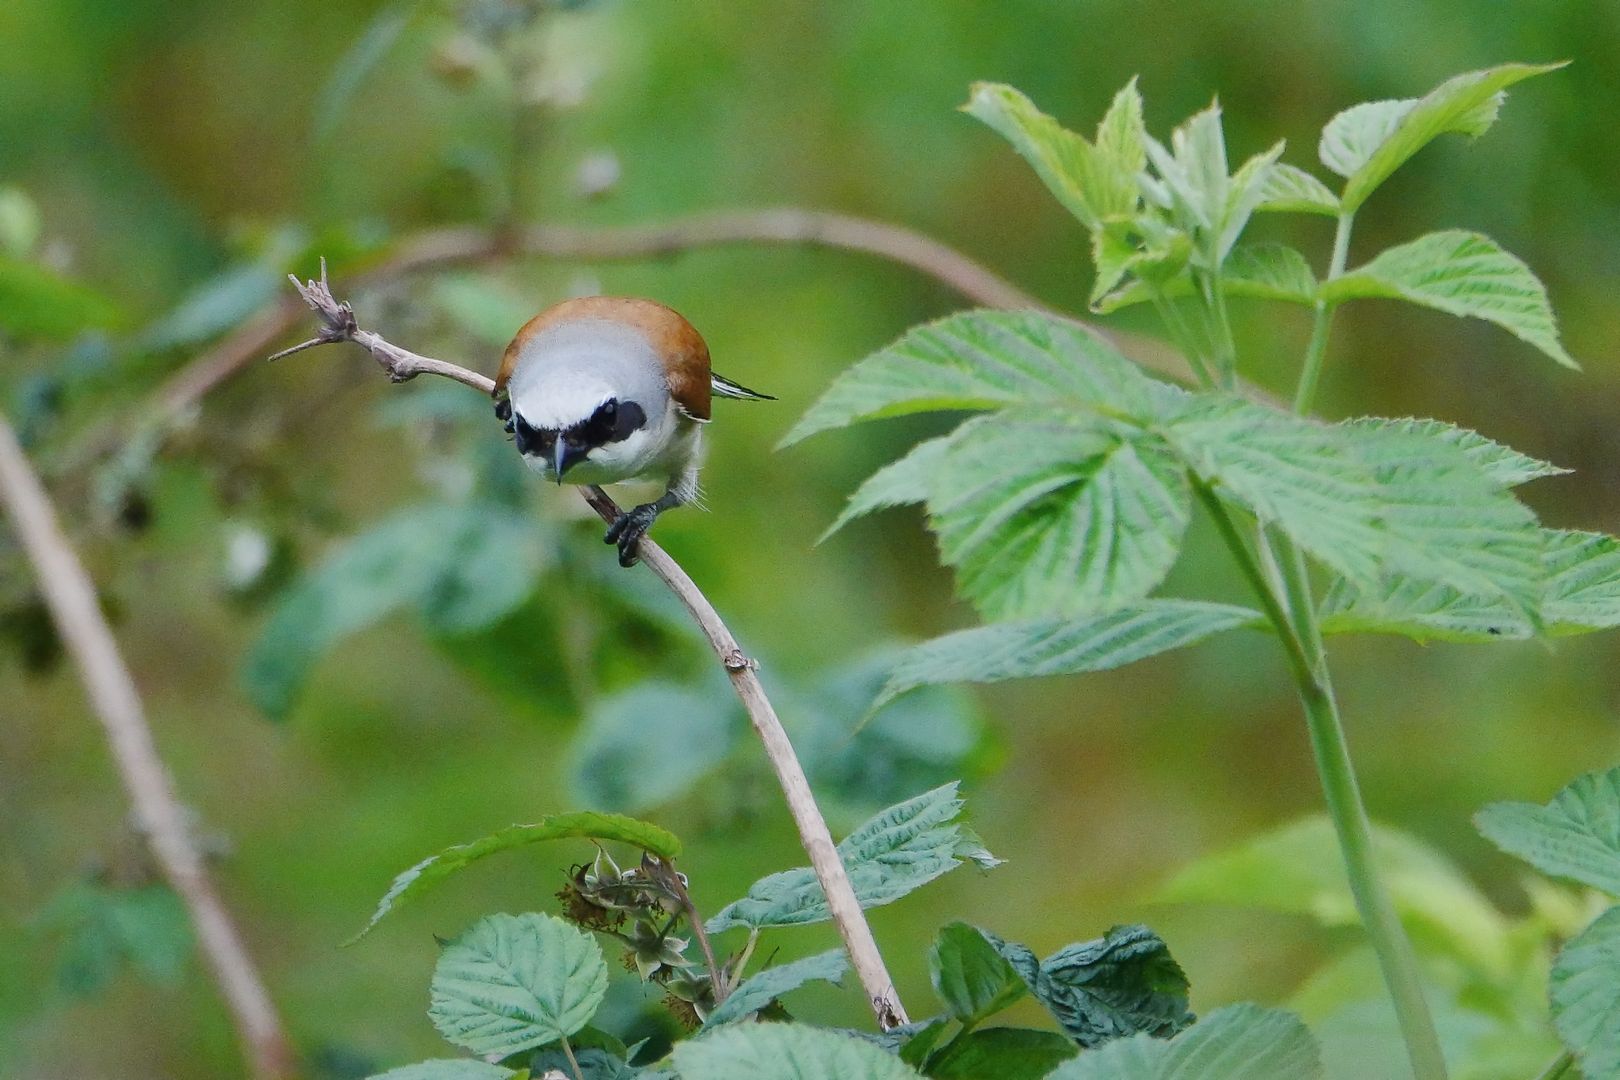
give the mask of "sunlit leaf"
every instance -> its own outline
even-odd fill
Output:
[[[585,838],[622,842],[667,859],[675,858],[681,850],[680,841],[672,834],[657,826],[618,814],[575,812],[549,816],[531,824],[511,826],[474,841],[452,846],[418,863],[396,877],[367,924],[350,942],[357,941],[372,929],[385,915],[430,889],[473,862],[491,854],[544,841],[571,838]]]
[[[698,1080],[903,1080],[920,1080],[921,1075],[871,1042],[849,1035],[793,1023],[730,1025],[701,1038],[680,1041],[673,1050],[674,1063],[682,1076]]]
[[[894,344],[867,357],[839,376],[782,441],[787,446],[816,433],[859,421],[933,410],[979,410],[1026,404],[1132,416],[1153,414],[1159,399],[1158,385],[1112,348],[1103,344],[1077,323],[1055,316],[1029,312],[969,311],[915,328]]]
[[[1547,805],[1501,802],[1487,806],[1476,815],[1475,823],[1483,835],[1503,850],[1526,861],[1547,875],[1573,880],[1620,898],[1620,768],[1584,774],[1565,787]]]
[[[1242,607],[1204,602],[1161,599],[1144,601],[1104,614],[995,624],[951,633],[906,652],[895,666],[874,708],[919,685],[967,681],[984,682],[1047,675],[1070,674],[1106,670],[1187,645],[1228,629],[1262,624],[1260,613]]]
[[[727,758],[740,726],[735,698],[728,692],[708,693],[657,680],[643,683],[592,704],[585,726],[569,750],[569,784],[586,805],[639,812],[679,796]]]
[[[607,988],[608,972],[595,938],[556,917],[532,913],[519,916],[499,914],[486,917],[444,946],[432,977],[429,1017],[446,1040],[482,1055],[506,1055],[568,1037],[586,1025],[601,1003]]]
[[[935,991],[954,1017],[966,1023],[975,1025],[1027,995],[1029,988],[1024,980],[980,930],[965,923],[950,923],[940,930],[929,953],[929,974]]]
[[[1610,908],[1559,953],[1549,979],[1553,1022],[1566,1046],[1577,1055],[1583,1076],[1595,1078],[1620,1076],[1620,907]]]
[[[1494,482],[1504,487],[1515,487],[1536,479],[1567,474],[1568,470],[1531,457],[1468,429],[1437,420],[1412,418],[1392,419],[1369,417],[1345,421],[1340,426],[1357,431],[1376,433],[1390,432],[1429,439],[1455,447]]]
[[[1569,368],[1579,367],[1559,342],[1556,321],[1545,288],[1527,265],[1484,235],[1458,230],[1427,234],[1414,241],[1385,250],[1368,263],[1323,285],[1323,296],[1335,302],[1360,298],[1400,299],[1462,317],[1478,318],[1497,324]]]
[[[745,1018],[784,995],[812,981],[840,982],[848,969],[848,962],[842,949],[836,949],[766,969],[747,979],[706,1017],[704,1027],[711,1028]]]
[[[1269,172],[1262,188],[1260,201],[1256,209],[1260,211],[1310,213],[1335,216],[1340,212],[1339,198],[1318,179],[1307,171],[1278,161]]]
[[[861,906],[868,908],[893,902],[960,865],[964,859],[986,866],[997,862],[958,821],[962,807],[954,781],[887,809],[856,828],[837,848]],[[774,873],[754,883],[746,896],[723,909],[705,925],[712,935],[734,927],[758,927],[812,924],[830,919],[826,898],[810,867]]]
[[[1140,1035],[1120,1040],[1067,1062],[1049,1075],[1047,1080],[1321,1080],[1322,1070],[1319,1050],[1305,1025],[1294,1014],[1243,1004],[1220,1009],[1168,1041]]]
[[[1436,137],[1451,131],[1477,137],[1493,124],[1500,106],[1500,94],[1505,88],[1524,79],[1554,70],[1563,64],[1536,65],[1510,64],[1453,77],[1420,99],[1374,102],[1354,107],[1335,116],[1324,129],[1319,150],[1323,164],[1348,179],[1342,197],[1343,210],[1353,213],[1389,175]]]

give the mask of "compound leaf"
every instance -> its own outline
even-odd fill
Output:
[[[765,1007],[783,995],[813,981],[840,982],[847,971],[848,962],[842,949],[836,949],[762,970],[743,982],[705,1019],[704,1026],[710,1028],[745,1018]]]
[[[1614,896],[1620,896],[1620,768],[1585,774],[1564,787],[1547,805],[1503,802],[1487,806],[1476,815],[1475,824],[1483,835],[1504,851],[1527,861],[1543,873],[1580,882]]]

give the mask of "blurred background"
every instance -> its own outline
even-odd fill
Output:
[[[337,290],[432,226],[660,224],[697,211],[794,206],[866,215],[930,233],[1058,307],[1081,312],[1090,282],[1084,234],[1002,141],[956,110],[975,79],[1011,82],[1068,125],[1089,132],[1116,88],[1138,75],[1156,135],[1219,95],[1234,160],[1288,138],[1286,161],[1313,168],[1319,126],[1353,102],[1421,94],[1448,75],[1511,60],[1572,59],[1569,69],[1516,87],[1497,127],[1476,144],[1443,139],[1396,175],[1360,215],[1351,262],[1437,227],[1480,229],[1526,260],[1545,280],[1582,373],[1569,373],[1497,329],[1391,303],[1341,311],[1321,401],[1326,414],[1436,415],[1575,470],[1525,493],[1548,524],[1620,531],[1619,148],[1608,121],[1620,107],[1620,14],[1609,4],[1338,3],[1279,5],[817,0],[598,0],[534,12],[519,0],[285,0],[272,4],[11,0],[0,22],[0,406],[20,429],[99,585],[164,752],[293,1036],[317,1075],[350,1076],[446,1052],[424,1015],[436,943],[484,912],[545,909],[579,848],[534,849],[481,864],[343,951],[394,873],[446,845],[559,810],[598,805],[650,817],[683,836],[696,900],[711,911],[803,854],[722,678],[645,572],[619,572],[572,492],[538,490],[477,397],[449,384],[390,386],[358,350],[322,350],[242,369],[162,436],[139,436],[156,388],[330,257]],[[670,513],[656,529],[759,659],[841,833],[888,802],[962,776],[976,830],[1007,864],[988,875],[964,869],[874,917],[875,930],[913,1014],[927,1013],[926,946],[940,923],[964,918],[1045,953],[1128,920],[1153,924],[1191,975],[1197,1009],[1245,999],[1282,1003],[1356,938],[1292,914],[1154,902],[1161,885],[1188,862],[1318,810],[1320,797],[1296,703],[1272,641],[1243,633],[1110,674],[918,695],[851,735],[881,677],[881,650],[972,623],[915,511],[888,512],[813,545],[859,480],[934,428],[925,422],[870,425],[776,453],[774,443],[839,370],[914,325],[967,303],[940,282],[863,254],[746,244],[608,264],[524,256],[427,271],[352,295],[363,321],[410,347],[492,372],[514,327],[546,304],[582,290],[649,295],[681,309],[707,336],[720,371],[781,400],[717,405],[705,482],[709,510]],[[228,1020],[167,893],[151,887],[98,724],[50,632],[24,560],[4,535],[0,561],[0,1074],[21,1077],[217,1077],[242,1069]],[[1544,800],[1568,778],[1616,758],[1615,637],[1483,647],[1344,637],[1331,645],[1354,748],[1373,816],[1443,850],[1510,921],[1531,909],[1518,867],[1475,836],[1469,815],[1494,798]],[[1244,303],[1236,314],[1247,371],[1275,388],[1289,386],[1308,329],[1300,312]],[[1235,598],[1239,585],[1198,526],[1171,589]],[[1260,222],[1323,265],[1332,226],[1323,218]],[[611,998],[621,1023],[654,1031],[657,1000],[628,980]],[[815,1020],[861,1024],[858,992],[804,997]],[[822,926],[777,935],[783,958],[833,946]]]

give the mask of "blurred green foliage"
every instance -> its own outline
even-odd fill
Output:
[[[1090,287],[1079,231],[1001,142],[955,112],[974,80],[1006,81],[1076,127],[1133,74],[1147,91],[1150,129],[1161,130],[1220,95],[1235,156],[1261,151],[1281,135],[1303,151],[1325,116],[1354,101],[1416,95],[1450,74],[1518,57],[1574,64],[1517,90],[1490,139],[1437,145],[1394,176],[1355,245],[1369,254],[1444,222],[1492,234],[1546,280],[1583,375],[1555,372],[1496,330],[1387,304],[1341,312],[1320,402],[1329,414],[1439,415],[1576,471],[1529,492],[1544,522],[1615,530],[1620,521],[1616,288],[1620,153],[1601,120],[1616,108],[1620,29],[1601,5],[1362,4],[1257,7],[1197,1],[1146,31],[1139,5],[1045,0],[878,5],[781,0],[708,5],[602,0],[556,18],[524,45],[533,150],[512,170],[510,89],[488,56],[507,46],[498,3],[472,3],[459,31],[448,6],[295,0],[263,6],[19,0],[0,15],[0,360],[0,402],[31,443],[99,583],[182,793],[231,848],[218,870],[300,1046],[339,1076],[440,1052],[421,1008],[434,942],[485,912],[540,907],[567,867],[544,852],[480,868],[351,951],[336,952],[394,873],[431,850],[579,804],[618,695],[653,673],[727,712],[704,723],[735,731],[735,714],[680,616],[642,574],[620,574],[570,493],[534,490],[478,401],[454,387],[388,386],[361,358],[321,351],[244,371],[161,448],[137,443],[113,476],[83,466],[83,441],[122,433],[152,389],[324,254],[341,282],[422,226],[499,220],[516,205],[545,222],[647,222],[702,209],[801,203],[907,222],[958,246],[1058,306],[1083,311]],[[604,267],[539,261],[413,279],[354,299],[396,342],[491,370],[503,335],[532,310],[581,287],[656,296],[692,317],[729,374],[784,400],[719,415],[704,479],[711,511],[672,513],[658,530],[755,654],[844,831],[873,809],[968,769],[977,827],[1008,864],[990,878],[955,874],[873,920],[903,995],[925,996],[933,928],[962,917],[1043,949],[1145,917],[1191,974],[1198,1011],[1238,998],[1304,1003],[1326,969],[1365,989],[1372,965],[1320,967],[1352,938],[1286,914],[1148,904],[1156,886],[1189,861],[1318,807],[1305,737],[1269,642],[1241,633],[1124,671],[975,691],[982,719],[959,698],[898,701],[855,736],[869,650],[970,623],[915,516],[885,515],[811,548],[857,480],[939,426],[908,419],[775,456],[769,449],[836,372],[909,326],[961,304],[940,284],[878,261],[819,251],[735,248]],[[1611,637],[1490,650],[1343,637],[1333,652],[1373,813],[1446,852],[1510,928],[1539,917],[1510,863],[1472,835],[1468,815],[1491,798],[1546,799],[1566,778],[1616,755]],[[118,835],[126,804],[73,674],[58,664],[25,567],[1,535],[0,705],[0,918],[28,924]],[[114,978],[89,1002],[53,992],[61,942],[38,941],[0,967],[0,1073],[218,1077],[239,1061],[212,984],[194,962],[174,988]],[[715,909],[762,874],[801,862],[791,828],[747,739],[641,799],[687,840],[694,897]],[[365,569],[355,550],[412,512],[452,518],[474,507],[484,537],[443,528],[425,545],[496,544],[503,520],[532,526],[473,582],[436,574],[432,550],[347,626],[281,590],[295,570]],[[1288,385],[1307,327],[1260,307],[1234,309],[1249,368]],[[269,724],[243,685],[281,628],[284,724]],[[1194,536],[1170,583],[1233,584],[1213,545]],[[802,1008],[818,1021],[859,1023],[855,995],[807,989]],[[1264,237],[1319,249],[1323,222],[1267,219]],[[616,980],[603,1009],[629,1021],[652,1004]],[[620,175],[604,194],[578,171],[607,152]],[[794,931],[794,956],[831,946],[824,929]],[[299,669],[296,655],[324,634],[336,650]]]

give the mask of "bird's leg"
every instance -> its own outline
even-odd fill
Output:
[[[617,544],[619,552],[619,562],[622,567],[632,567],[638,560],[638,549],[640,541],[660,514],[684,502],[677,488],[673,487],[654,502],[639,505],[630,510],[621,513],[605,533],[604,542],[608,544]]]

